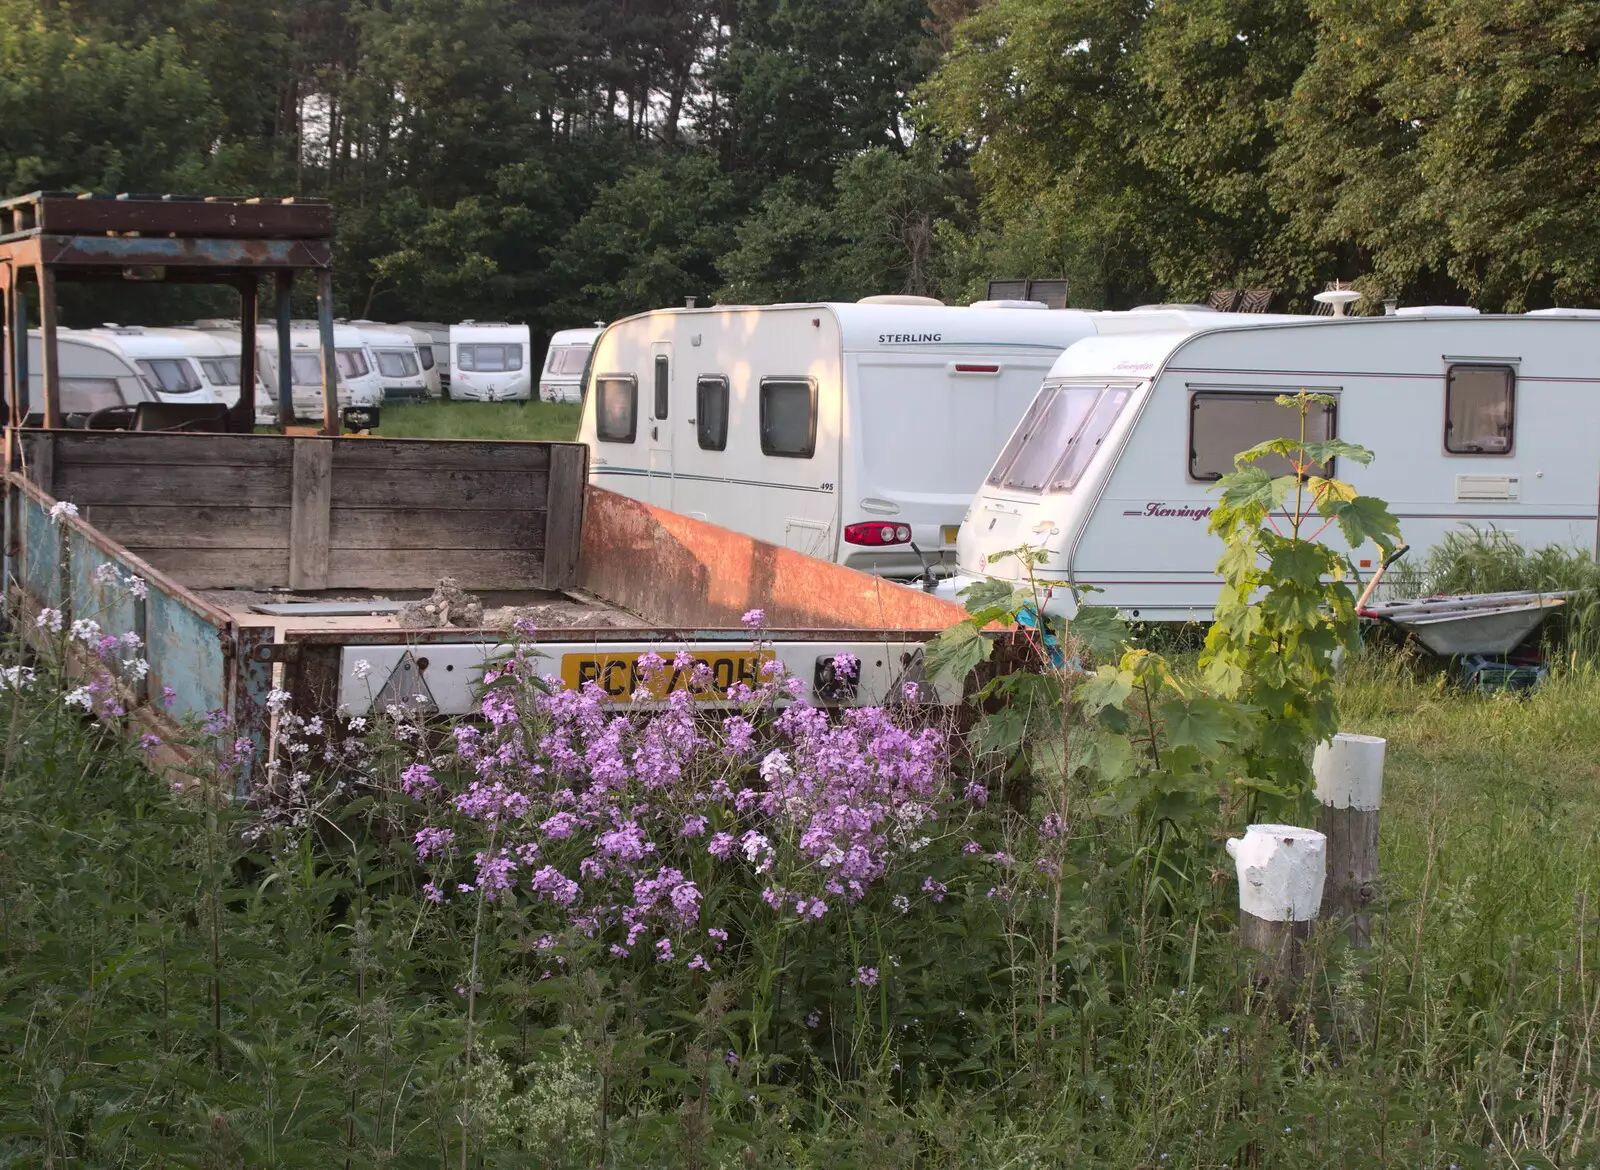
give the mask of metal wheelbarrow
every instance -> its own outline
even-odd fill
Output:
[[[1537,661],[1509,663],[1502,660],[1523,644],[1555,609],[1565,604],[1572,591],[1521,591],[1451,595],[1370,603],[1370,599],[1388,568],[1409,550],[1404,544],[1386,556],[1356,604],[1360,617],[1388,624],[1410,635],[1433,654],[1459,663],[1466,682],[1479,687],[1528,687],[1543,679],[1545,670]]]

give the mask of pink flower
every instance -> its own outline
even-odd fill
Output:
[[[758,629],[764,625],[766,620],[764,609],[756,608],[746,611],[743,615],[741,621],[747,628]]]
[[[448,857],[454,854],[455,832],[449,828],[430,827],[422,829],[415,834],[414,842],[419,860],[425,860],[430,856]]]
[[[876,967],[867,967],[863,966],[857,968],[854,983],[860,986],[869,988],[875,986],[879,981],[879,974]]]

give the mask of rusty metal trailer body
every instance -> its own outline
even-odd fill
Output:
[[[756,676],[763,658],[778,657],[828,702],[879,702],[920,677],[921,643],[963,616],[960,608],[921,592],[587,486],[587,450],[582,444],[10,429],[7,433],[5,568],[7,618],[23,637],[40,638],[34,619],[43,607],[97,622],[106,635],[135,634],[144,643],[148,674],[125,680],[132,719],[170,737],[181,724],[223,712],[264,761],[272,749],[268,693],[283,688],[302,716],[358,715],[397,700],[421,699],[442,713],[470,712],[482,668],[512,640],[506,628],[401,629],[393,620],[394,599],[425,595],[445,576],[492,604],[521,606],[540,628],[527,640],[568,683],[597,682],[620,701],[650,701],[634,666],[641,653],[687,651],[710,664],[720,685]],[[862,660],[858,680],[838,680],[828,665],[843,650]],[[767,616],[760,650],[740,618],[757,607]],[[131,576],[143,581],[142,598],[126,588]]]

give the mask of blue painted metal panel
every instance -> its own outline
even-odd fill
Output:
[[[305,250],[293,240],[247,240],[191,238],[73,236],[70,241],[73,252],[82,259],[102,259],[109,263],[195,263],[220,266],[241,265],[287,265]]]
[[[128,574],[123,566],[79,532],[69,530],[69,569],[74,618],[95,620],[105,633],[119,636],[130,632],[144,638],[135,598],[123,582]],[[112,566],[117,574],[112,583],[98,579],[97,574],[105,564]]]
[[[153,697],[162,696],[164,687],[175,692],[168,714],[180,720],[188,718],[204,719],[209,713],[227,708],[227,666],[223,652],[224,633],[180,599],[168,595],[152,583],[147,598],[147,659],[150,664],[150,692]]]
[[[61,572],[61,530],[51,519],[45,507],[30,497],[24,496],[20,502],[21,540],[24,558],[21,568],[20,580],[25,590],[39,605],[57,608],[62,607]]]

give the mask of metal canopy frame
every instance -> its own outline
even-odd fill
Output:
[[[44,428],[61,429],[56,296],[57,280],[220,284],[236,288],[240,296],[241,370],[240,398],[229,421],[229,430],[247,433],[254,429],[256,390],[256,335],[261,278],[273,275],[277,345],[279,425],[286,430],[293,422],[290,297],[296,273],[309,270],[316,278],[323,389],[323,434],[340,434],[332,298],[332,206],[321,200],[120,194],[107,195],[37,192],[0,201],[0,378],[13,427],[23,425],[29,403],[26,285],[35,286],[40,324]]]

